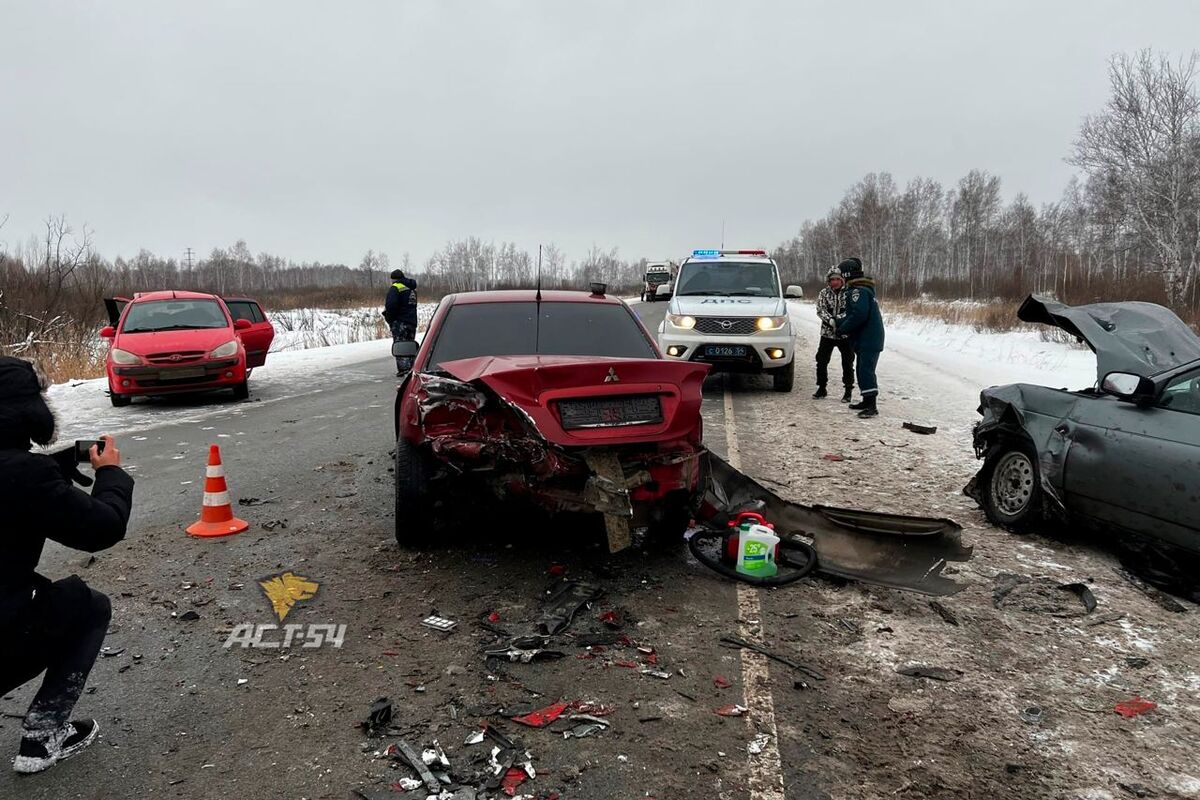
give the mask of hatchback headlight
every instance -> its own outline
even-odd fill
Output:
[[[209,358],[224,358],[232,356],[237,353],[238,344],[237,340],[232,340],[218,347],[209,353]]]
[[[141,363],[141,358],[133,353],[116,348],[110,349],[110,356],[114,364],[121,365],[136,365]]]
[[[683,329],[691,329],[695,327],[696,323],[696,319],[689,315],[666,314],[666,319],[675,327]]]
[[[760,331],[766,331],[775,330],[784,327],[788,320],[788,316],[771,316],[761,317],[757,319],[756,326]]]

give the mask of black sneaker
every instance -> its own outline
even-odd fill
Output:
[[[47,740],[36,739],[28,736],[22,738],[18,754],[13,763],[14,770],[19,773],[30,774],[44,771],[60,761],[70,757],[85,748],[95,740],[98,732],[98,725],[95,720],[72,721],[62,729],[54,734]]]
[[[827,397],[827,389],[823,386],[819,386],[812,396],[814,400],[815,399],[821,399]]]
[[[841,402],[846,403],[850,403],[852,400],[852,388],[846,388],[841,399]]]

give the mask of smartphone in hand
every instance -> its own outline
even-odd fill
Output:
[[[105,442],[102,440],[76,440],[74,444],[76,463],[90,463],[90,448],[96,445],[98,453],[102,453],[105,448]]]

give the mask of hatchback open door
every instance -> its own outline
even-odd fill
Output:
[[[104,302],[110,326],[116,327],[117,326],[124,309],[130,301],[129,298],[117,297],[115,298],[104,298]]]

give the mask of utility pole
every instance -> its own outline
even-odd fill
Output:
[[[724,250],[725,244],[725,221],[723,218],[721,226],[721,240],[720,249]]]
[[[190,277],[190,275],[193,269],[193,250],[191,247],[187,247],[185,253],[187,268]]]

